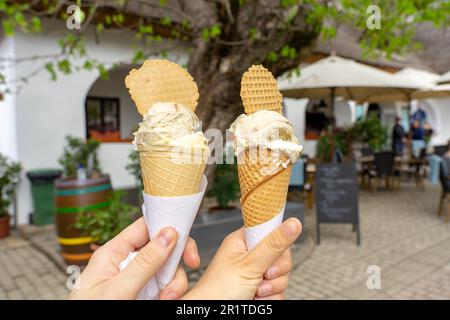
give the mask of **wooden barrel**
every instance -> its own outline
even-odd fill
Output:
[[[107,207],[109,205],[108,198],[112,190],[109,175],[105,175],[97,178],[83,180],[69,179],[59,179],[55,181],[56,222],[57,228],[58,238],[62,251],[63,258],[68,265],[86,265],[92,254],[90,246],[95,240],[90,237],[85,236],[81,230],[73,226],[79,213],[99,208]]]

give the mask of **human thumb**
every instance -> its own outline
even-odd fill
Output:
[[[177,242],[178,235],[175,229],[170,227],[168,227],[161,230],[156,238],[147,243],[138,253],[136,257],[132,260],[128,266],[114,278],[115,285],[121,290],[125,290],[131,293],[138,293],[142,288],[161,268],[172,252]]]
[[[295,218],[288,219],[280,226],[273,231],[266,237],[251,251],[249,253],[246,258],[248,265],[251,265],[254,271],[258,274],[263,275],[272,264],[293,244],[300,234],[302,229],[300,221]]]

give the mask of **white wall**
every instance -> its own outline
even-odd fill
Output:
[[[0,153],[14,160],[18,160],[17,136],[16,119],[15,98],[15,94],[4,94],[4,87],[0,87],[0,91],[3,95],[3,100],[0,101]],[[14,38],[1,38],[0,45],[0,57],[7,59],[14,59]],[[2,72],[5,76],[6,79],[15,79],[15,69],[10,67],[10,63],[6,62],[1,63]],[[14,91],[16,87],[10,86],[10,90]]]
[[[284,98],[284,105],[285,115],[291,123],[293,127],[295,135],[300,141],[303,147],[303,153],[311,157],[314,157],[316,152],[316,141],[312,140],[305,140],[304,132],[305,130],[305,114],[307,105],[309,100],[307,99],[298,99]]]
[[[450,98],[443,99],[428,99],[421,102],[426,106],[425,110],[429,109],[431,111],[427,112],[433,117],[432,121],[434,121],[435,125],[433,128],[435,131],[431,141],[431,145],[439,145],[446,144],[450,139]],[[430,122],[431,126],[434,124]]]
[[[65,144],[65,135],[71,135],[85,137],[85,115],[84,106],[87,93],[98,77],[97,71],[79,71],[69,75],[59,75],[58,81],[51,81],[48,73],[44,70],[32,77],[15,98],[17,118],[17,142],[18,156],[25,170],[48,167],[59,167],[58,160]],[[87,40],[87,50],[90,56],[110,65],[117,62],[131,61],[133,55],[134,37],[132,33],[111,31],[105,33],[101,36],[99,45],[92,37]],[[118,188],[134,186],[134,179],[126,172],[125,167],[128,162],[128,155],[133,146],[128,143],[106,143],[101,146],[99,153],[100,162],[105,172],[111,174],[113,187]],[[66,33],[65,25],[60,24],[52,27],[51,33],[40,36],[19,33],[15,35],[15,54],[17,58],[39,54],[51,54],[59,51],[57,40]],[[28,179],[24,175],[19,190],[19,223],[27,223],[29,214],[32,210],[31,193]],[[16,75],[22,76],[44,65],[46,60],[24,62],[16,66]],[[105,94],[110,90],[116,90],[123,85],[123,80],[116,77],[103,89]],[[135,112],[123,116],[137,120]],[[178,53],[181,57],[181,63],[185,61],[185,55]],[[131,131],[130,127],[125,127],[124,131]],[[79,59],[78,64],[82,65],[83,61]]]

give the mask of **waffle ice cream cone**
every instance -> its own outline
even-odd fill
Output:
[[[199,192],[201,180],[206,166],[206,161],[195,159],[196,154],[195,152],[186,156],[185,159],[180,159],[180,155],[176,155],[176,161],[174,161],[174,155],[170,152],[140,152],[140,159],[143,183],[145,193],[157,196],[165,196],[170,197],[188,195],[194,194]]]
[[[270,159],[265,160],[264,157],[257,156],[256,163],[250,159],[249,151],[246,151],[244,156],[243,163],[238,165],[238,173],[241,190],[241,205],[245,228],[253,227],[264,223],[275,217],[284,208],[285,204],[292,167],[290,165],[286,168],[278,166],[274,166]]]
[[[241,206],[245,228],[251,228],[264,224],[283,212],[285,206],[290,177],[292,169],[291,163],[299,157],[301,149],[289,123],[281,114],[282,108],[282,96],[277,87],[276,80],[268,70],[261,66],[253,66],[242,76],[241,89],[241,96],[246,114],[237,119],[231,127],[235,134],[235,150],[238,157],[238,173],[241,192]],[[279,141],[264,140],[264,134],[277,133]],[[258,152],[262,145],[265,152]],[[277,152],[270,151],[274,147],[278,148]],[[282,141],[287,138],[292,141]]]
[[[196,127],[198,120],[194,113],[199,95],[197,86],[188,72],[177,64],[166,60],[148,60],[138,69],[133,69],[125,79],[125,84],[140,113],[144,116],[144,120],[135,134],[134,142],[140,155],[141,170],[145,193],[157,196],[177,196],[194,194],[198,192],[206,161],[203,157],[207,149],[206,140],[201,132],[196,132]],[[177,153],[173,150],[184,148],[182,153]]]
[[[209,153],[208,142],[200,129],[199,119],[194,113],[199,95],[197,86],[187,71],[176,64],[165,60],[148,60],[138,69],[133,69],[125,79],[125,84],[143,119],[134,135],[134,143],[139,154],[144,188],[142,209],[150,239],[154,239],[161,229],[170,226],[178,231],[178,240],[173,251],[156,275],[143,288],[139,294],[138,299],[158,299],[160,290],[171,282],[176,272],[207,185],[207,180],[203,175]],[[137,253],[131,253],[121,266],[121,271],[135,257]]]

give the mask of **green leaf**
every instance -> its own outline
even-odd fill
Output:
[[[190,20],[184,19],[181,24],[181,27],[184,29],[189,29],[191,25],[191,22],[189,21]]]
[[[218,37],[221,33],[221,27],[218,25],[216,24],[212,26],[210,30],[210,37],[213,38]]]
[[[94,66],[92,61],[88,60],[86,60],[83,65],[83,68],[90,71],[91,70],[92,70]]]
[[[108,71],[103,64],[98,64],[97,67],[98,70],[101,78],[105,80],[109,80],[109,73]]]
[[[4,31],[7,36],[13,36],[14,34],[14,28],[10,20],[3,20],[2,22],[2,26]]]
[[[161,19],[161,24],[165,26],[170,26],[172,22],[172,20],[168,17],[163,17],[165,18]]]
[[[54,65],[52,63],[49,63],[45,64],[45,66],[46,70],[50,73],[51,77],[51,80],[55,81],[57,78],[56,71],[55,73]]]
[[[153,27],[150,25],[140,25],[139,28],[139,33],[146,34],[152,34],[153,32]]]
[[[31,26],[32,24],[31,31],[37,33],[42,31],[42,29],[41,20],[39,18],[35,17],[34,16],[31,20]]]
[[[289,7],[297,3],[297,0],[281,0],[280,3],[281,6],[284,7]]]
[[[101,33],[104,29],[104,24],[102,22],[98,22],[100,23],[97,23],[96,28],[97,33]]]
[[[291,59],[295,59],[297,56],[297,52],[295,48],[291,47],[289,50],[289,58]]]
[[[159,0],[160,7],[161,6],[165,6],[167,4],[167,0]]]
[[[136,51],[132,60],[132,63],[135,64],[139,63],[145,59],[145,58],[144,54],[142,50],[137,50],[139,51]]]
[[[210,30],[208,28],[204,28],[202,31],[202,36],[203,40],[208,41],[209,41],[210,37]]]
[[[276,62],[278,59],[278,54],[275,52],[271,51],[267,56],[267,60],[272,63]]]
[[[58,69],[65,74],[70,74],[71,72],[71,64],[69,60],[65,59],[58,61]]]
[[[250,39],[252,39],[253,40],[257,38],[257,28],[255,27],[253,27],[248,30],[249,31],[249,35]]]
[[[28,24],[23,13],[21,12],[16,12],[14,16],[16,23],[23,28],[26,28],[27,24]]]
[[[290,53],[290,49],[289,45],[285,45],[285,47],[284,45],[280,52],[280,55],[285,58],[287,58],[288,57]]]

